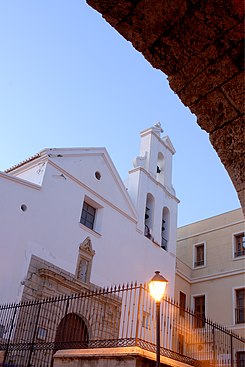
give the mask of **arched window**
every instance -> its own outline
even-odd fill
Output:
[[[152,237],[153,222],[154,216],[154,198],[152,194],[148,193],[147,195],[145,213],[145,229],[144,234],[147,238],[151,239]]]
[[[169,232],[169,225],[170,227],[169,218],[169,209],[166,207],[164,207],[162,213],[162,220],[161,237],[161,247],[165,250],[167,251],[168,250]]]
[[[80,244],[79,249],[79,253],[78,257],[76,273],[76,277],[83,282],[88,283],[89,283],[90,279],[92,264],[93,257],[95,253],[95,252],[92,248],[92,244],[90,238],[88,237]]]
[[[157,180],[163,184],[164,184],[164,157],[162,153],[160,152],[159,151],[158,155],[156,171],[157,175]]]

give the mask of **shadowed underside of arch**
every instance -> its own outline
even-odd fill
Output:
[[[81,347],[82,343],[88,342],[89,336],[87,327],[83,319],[78,315],[74,313],[66,314],[60,322],[57,328],[55,340],[55,346],[54,351],[61,349],[65,349],[74,348],[77,342],[78,347]]]
[[[196,115],[199,126],[208,133],[210,140],[226,169],[237,191],[242,206],[245,213],[245,159],[244,155],[245,137],[244,112],[244,98],[243,94],[244,84],[244,25],[243,2],[239,0],[105,0],[87,0],[87,3],[100,12],[105,19],[120,33],[134,45],[155,68],[162,70],[167,76],[171,87],[185,105]]]

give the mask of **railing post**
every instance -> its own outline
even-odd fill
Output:
[[[230,335],[230,339],[231,337],[230,342],[231,346],[230,344],[231,352],[230,350],[231,356],[231,367],[234,367],[233,352],[233,338],[231,333]]]
[[[214,324],[212,328],[213,340],[213,363],[214,367],[216,363],[216,352],[215,337],[215,331]]]
[[[138,344],[139,333],[140,321],[140,309],[141,305],[142,289],[142,284],[140,284],[139,291],[138,305],[137,312],[136,330],[135,337],[136,347]],[[136,292],[136,289],[135,290]]]
[[[156,367],[160,367],[160,304],[161,304],[160,302],[156,302]]]
[[[27,367],[31,367],[31,360],[34,349],[35,337],[36,335],[37,327],[39,319],[41,308],[42,303],[40,302],[38,306],[38,310],[36,318],[34,330],[32,339],[30,352],[28,362]]]
[[[10,341],[14,325],[15,318],[17,310],[17,306],[19,305],[16,305],[14,311],[14,313],[10,329],[7,343],[7,347],[4,354],[3,365],[3,366],[5,365],[8,353]]]

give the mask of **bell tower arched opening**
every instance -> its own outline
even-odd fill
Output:
[[[145,215],[145,228],[144,233],[147,238],[151,239],[152,238],[152,234],[154,215],[154,207],[155,201],[153,196],[150,192],[149,194],[148,192],[146,200]]]
[[[157,181],[158,181],[164,185],[164,157],[162,153],[160,152],[158,153],[157,162],[157,166],[156,171],[157,175],[156,177]]]
[[[161,246],[166,252],[168,249],[169,234],[170,220],[170,213],[168,208],[166,207],[164,207],[162,211],[162,220],[161,237]]]

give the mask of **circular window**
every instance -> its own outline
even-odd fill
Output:
[[[101,175],[99,171],[96,171],[95,174],[96,179],[99,180],[101,179]]]
[[[27,206],[24,204],[21,205],[21,209],[24,213],[27,209]]]

